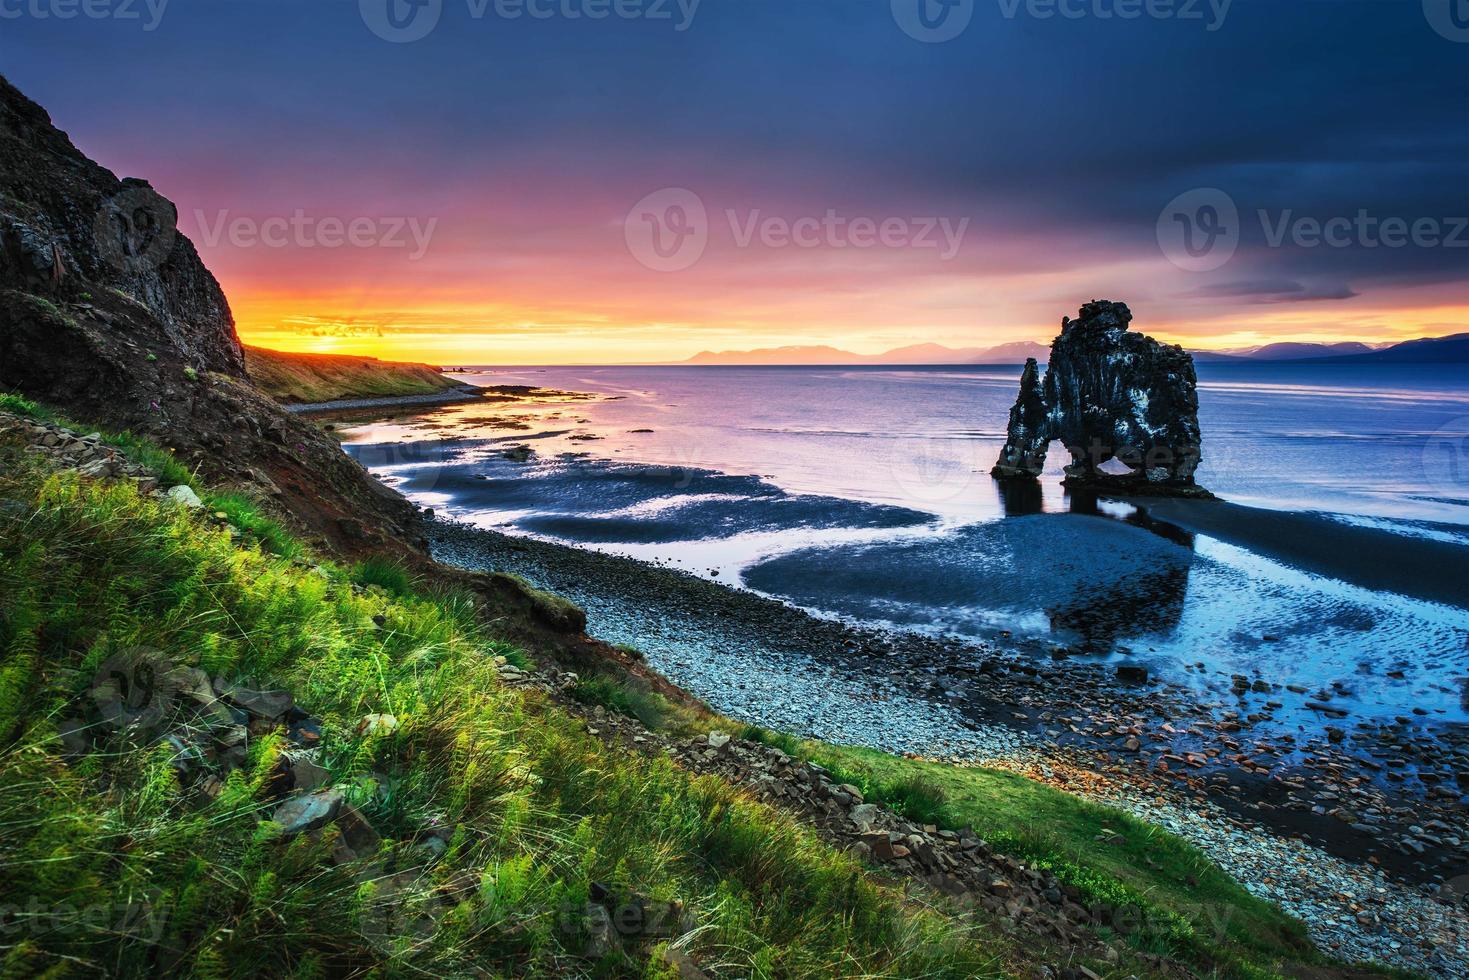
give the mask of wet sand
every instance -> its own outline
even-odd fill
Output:
[[[1127,498],[1150,517],[1239,546],[1294,567],[1378,591],[1387,591],[1461,608],[1469,608],[1469,546],[1349,524],[1314,513],[1269,510],[1222,501],[1149,498]]]

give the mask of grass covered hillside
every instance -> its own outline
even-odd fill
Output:
[[[375,358],[345,355],[290,353],[244,346],[246,371],[256,386],[279,401],[289,403],[315,403],[341,399],[430,394],[460,387],[462,383],[445,377],[435,368],[424,364],[381,361]]]

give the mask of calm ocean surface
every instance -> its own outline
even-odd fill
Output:
[[[1335,684],[1367,712],[1384,714],[1424,705],[1444,720],[1466,720],[1469,610],[1371,591],[1313,575],[1207,536],[1164,536],[1126,522],[1129,506],[1071,501],[1059,483],[1065,452],[1054,445],[1038,495],[1006,497],[988,474],[1001,446],[1019,368],[552,367],[486,370],[466,377],[479,385],[522,384],[594,394],[596,399],[449,406],[418,418],[357,428],[350,433],[348,451],[418,502],[468,522],[670,563],[794,602],[814,611],[923,630],[984,637],[1005,629],[1040,646],[1059,642],[1106,656],[1127,652],[1180,681],[1191,663],[1315,687]],[[1256,506],[1321,512],[1342,520],[1469,545],[1469,370],[1462,365],[1363,366],[1285,365],[1199,365],[1204,460],[1198,480],[1224,499]],[[535,449],[526,462],[499,455],[512,444]]]

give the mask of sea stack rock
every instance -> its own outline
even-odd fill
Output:
[[[1027,358],[1022,374],[1019,394],[1009,416],[1008,437],[998,462],[991,472],[994,476],[1007,478],[1022,477],[1038,477],[1042,471],[1051,436],[1049,413],[1040,382],[1038,364],[1035,358]]]
[[[1119,492],[1210,497],[1193,479],[1201,457],[1195,370],[1191,356],[1181,348],[1128,330],[1133,315],[1125,304],[1102,300],[1084,305],[1077,319],[1063,318],[1061,334],[1052,343],[1048,369],[1042,383],[1035,359],[1026,362],[1016,403],[1011,410],[1007,441],[991,474],[1004,479],[1034,479],[1041,474],[1050,441],[1059,439],[1071,455],[1064,484]],[[1127,472],[1107,472],[1100,467],[1114,459],[1125,465]]]

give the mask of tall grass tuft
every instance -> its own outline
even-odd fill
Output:
[[[653,692],[639,690],[629,684],[607,676],[593,676],[579,677],[575,686],[571,689],[572,696],[583,703],[598,705],[636,719],[651,728],[661,728],[672,713],[671,707],[663,697]]]
[[[376,586],[386,591],[389,595],[400,598],[410,596],[416,589],[414,578],[403,563],[397,559],[380,556],[371,556],[355,564],[351,570],[351,579],[357,584],[365,587]]]
[[[244,532],[264,549],[276,555],[287,557],[299,557],[304,551],[299,542],[276,521],[264,515],[259,505],[247,495],[235,492],[209,492],[205,494],[205,503],[211,510],[225,514],[232,525]]]

